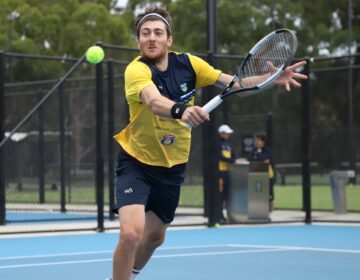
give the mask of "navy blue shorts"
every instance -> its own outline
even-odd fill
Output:
[[[165,223],[170,223],[174,220],[175,211],[178,205],[180,194],[180,188],[184,178],[186,164],[182,164],[169,168],[164,167],[147,165],[140,162],[128,154],[124,150],[120,150],[115,169],[116,203],[112,208],[113,212],[117,214],[120,208],[127,205],[137,204],[141,204],[145,206],[145,211],[152,211]]]

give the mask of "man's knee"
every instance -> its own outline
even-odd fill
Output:
[[[156,248],[160,246],[164,243],[165,239],[165,234],[163,233],[154,233],[156,234],[151,234],[147,236],[144,237],[145,241],[149,246],[154,247]]]
[[[121,230],[120,237],[120,244],[131,250],[136,248],[139,244],[142,238],[142,234],[140,230],[130,229],[123,229],[125,230]]]
[[[127,250],[132,250],[136,248],[142,240],[144,232],[145,220],[144,205],[130,205],[120,208],[119,212],[120,230],[120,236],[119,245],[124,246]]]
[[[165,239],[165,237],[163,236],[155,239],[152,239],[152,245],[155,247],[159,247],[164,243]]]

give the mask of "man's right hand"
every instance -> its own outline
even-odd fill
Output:
[[[182,116],[182,121],[183,121],[188,124],[192,126],[190,127],[195,127],[201,124],[206,121],[210,121],[209,113],[205,112],[201,107],[197,106],[191,106],[187,108],[186,109]]]

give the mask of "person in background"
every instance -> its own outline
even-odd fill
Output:
[[[228,140],[231,136],[234,131],[228,125],[224,124],[218,128],[219,137],[220,141],[219,154],[218,159],[219,157],[218,169],[219,167],[219,190],[221,198],[221,209],[223,209],[227,202],[229,189],[230,179],[229,168],[229,164],[234,163],[236,159],[234,153]],[[222,210],[221,214],[221,219],[223,223],[226,220],[224,216]]]
[[[267,138],[264,134],[259,134],[255,136],[255,146],[253,150],[249,159],[251,161],[263,162],[269,164],[269,212],[271,213],[274,209],[274,188],[275,178],[274,165],[271,148],[267,145]]]

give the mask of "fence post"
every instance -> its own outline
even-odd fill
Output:
[[[96,65],[96,96],[95,100],[96,114],[96,192],[97,214],[97,232],[104,232],[104,169],[104,164],[102,148],[103,124],[103,66],[103,62]]]
[[[114,133],[114,77],[113,62],[110,58],[107,63],[108,69],[107,67],[108,83],[108,168],[109,190],[109,219],[114,221],[114,214],[111,210],[111,208],[114,204],[115,200],[114,198],[115,194],[114,187],[114,163],[115,165],[114,158],[114,141],[113,137]]]
[[[303,208],[305,212],[305,223],[310,224],[312,220],[311,215],[311,183],[310,160],[310,81],[309,83],[310,77],[309,77],[310,71],[310,61],[307,57],[307,63],[304,67],[303,74],[307,75],[309,78],[302,82],[301,93],[301,126],[302,160],[302,177],[303,199]]]
[[[211,227],[220,222],[221,216],[222,207],[220,204],[219,179],[218,168],[218,157],[217,159],[218,151],[218,137],[216,127],[216,115],[213,113],[211,116],[211,122],[202,124],[203,130],[203,174],[205,214],[208,218],[208,225]],[[213,87],[208,87],[202,96],[203,105],[209,101],[215,94]],[[212,52],[209,52],[208,57],[208,61],[210,64],[214,64],[214,57]],[[213,141],[209,141],[210,138]]]
[[[353,91],[353,75],[352,62],[354,58],[351,55],[351,46],[353,41],[352,38],[352,19],[355,18],[353,14],[353,5],[352,0],[348,0],[348,41],[347,45],[348,51],[348,106],[348,129],[347,133],[348,143],[348,152],[349,170],[355,170],[355,176],[349,179],[350,183],[356,184],[356,145],[354,131],[354,107],[353,102],[354,104]]]
[[[224,100],[223,104],[222,104],[221,108],[223,115],[223,123],[226,124],[231,125],[229,115],[229,108],[227,100]]]
[[[38,161],[38,165],[39,171],[38,169],[39,183],[39,203],[41,204],[45,203],[45,176],[44,155],[44,111],[43,106],[40,106],[38,112]],[[43,91],[42,93],[41,89],[38,94],[38,100],[40,101],[42,98]]]
[[[4,82],[5,84],[4,73],[5,75],[4,66],[4,53],[0,50],[0,142],[2,142],[4,138],[4,133],[5,133],[4,129],[5,113],[5,89]],[[4,168],[5,164],[4,159],[3,148],[4,147],[0,146],[0,225],[5,225],[6,221],[6,191],[4,175]]]
[[[271,148],[273,148],[273,114],[272,112],[268,112],[266,124],[266,129],[267,141],[267,145]]]
[[[60,137],[59,141],[60,149],[60,182],[61,202],[61,212],[66,212],[66,194],[65,173],[65,123],[64,102],[64,90],[63,85],[60,85],[58,93],[59,97],[58,102],[59,100],[59,125]],[[71,195],[70,190],[69,191],[69,195]],[[70,203],[70,198],[69,201]]]

